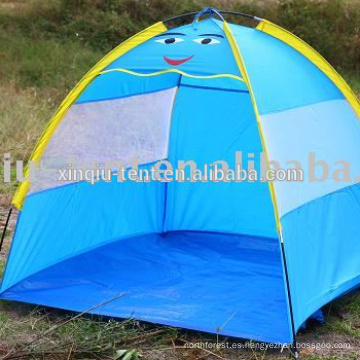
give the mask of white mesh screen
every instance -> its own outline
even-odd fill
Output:
[[[46,189],[64,185],[64,181],[58,181],[59,174],[58,169],[68,168],[69,162],[76,165],[93,164],[98,163],[102,169],[106,162],[113,161],[119,162],[125,166],[129,166],[135,157],[142,164],[153,162],[167,157],[171,115],[176,88],[169,89],[148,94],[133,96],[120,99],[86,103],[73,105],[57,128],[44,152],[36,177],[31,186],[30,192],[36,192]]]

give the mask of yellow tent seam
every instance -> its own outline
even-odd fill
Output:
[[[193,75],[177,69],[168,69],[155,72],[151,73],[140,73],[132,71],[127,69],[121,68],[118,68],[114,69],[107,70],[100,72],[100,74],[104,74],[116,71],[121,72],[127,73],[133,75],[143,77],[147,77],[160,75],[168,73],[176,73],[184,76],[187,77],[199,79],[206,79],[221,78],[226,77],[235,79],[240,81],[245,82],[244,79],[238,76],[233,74],[223,73],[211,75]]]
[[[267,149],[266,144],[265,138],[262,129],[259,113],[255,96],[252,87],[241,52],[228,23],[224,20],[224,31],[226,36],[228,40],[234,56],[236,62],[248,88],[252,103],[258,127],[263,150],[267,160],[269,162],[269,157]],[[274,184],[272,181],[267,181],[274,210],[276,225],[279,236],[281,236],[281,226]]]
[[[63,118],[71,106],[90,83],[101,71],[115,60],[140,44],[167,30],[166,26],[162,22],[158,22],[133,36],[119,45],[109,53],[94,66],[79,82],[68,95],[62,103],[49,122],[43,134],[40,138],[29,160],[37,166],[43,153],[53,134]],[[29,178],[29,166],[27,166],[24,175],[26,179],[17,189],[14,196],[12,204],[19,209],[21,209],[30,185]]]
[[[304,56],[310,61],[330,79],[339,89],[350,104],[360,120],[360,102],[359,100],[351,88],[338,72],[312,47],[304,41],[285,29],[267,20],[263,20],[258,25],[256,29],[276,38],[282,41],[296,50]]]

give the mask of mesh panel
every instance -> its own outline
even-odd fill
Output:
[[[35,179],[32,183],[30,191],[32,193],[51,188],[64,185],[65,181],[58,181],[59,175],[58,169],[68,169],[70,163],[77,167],[87,164],[99,164],[99,168],[104,168],[106,163],[113,161],[119,162],[124,166],[129,166],[135,157],[140,164],[153,162],[167,157],[170,123],[173,103],[176,91],[176,87],[169,89],[148,94],[133,96],[120,99],[79,104],[73,105],[60,124],[50,141],[44,153]]]

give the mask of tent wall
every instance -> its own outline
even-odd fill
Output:
[[[284,42],[299,52],[308,59],[322,71],[338,88],[343,94],[350,104],[359,118],[360,116],[360,100],[344,79],[317,51],[305,42],[293,34],[268,20],[262,19],[256,28],[257,29],[270,35]]]
[[[359,200],[357,178],[360,168],[360,122],[352,105],[343,94],[344,86],[336,87],[342,82],[330,78],[315,65],[325,68],[317,56],[316,65],[294,48],[276,38],[257,30],[233,26],[233,32],[242,49],[243,55],[257,100],[261,124],[265,138],[270,159],[279,162],[283,168],[293,168],[296,161],[304,169],[304,181],[281,181],[275,182],[276,193],[289,274],[290,288],[296,330],[315,311],[328,302],[347,291],[359,283],[360,269],[359,262],[356,256],[359,250],[359,233],[354,224],[360,214],[358,206]],[[329,165],[329,177],[323,181],[313,180],[323,178],[322,162]],[[343,169],[348,165],[350,178],[343,172],[335,173],[336,169]],[[290,43],[298,49],[303,48],[296,41],[301,42],[293,37]],[[315,168],[309,169],[311,152],[315,158]]]
[[[140,183],[130,182],[118,183],[115,178],[113,182],[99,182],[93,185],[87,182],[82,182],[47,190],[28,196],[18,221],[5,273],[0,290],[4,291],[18,282],[41,270],[67,258],[95,247],[120,238],[146,233],[156,233],[162,230],[163,206],[165,195],[164,184],[159,182],[147,183]]]
[[[2,298],[25,301],[79,311],[122,292],[128,294],[125,298],[100,310],[102,314],[124,317],[132,316],[149,321],[259,340],[288,343],[292,341],[283,267],[272,204],[266,182],[217,183],[139,183],[129,182],[119,183],[115,182],[99,182],[94,185],[84,182],[48,188],[32,192],[27,198],[17,228],[2,288]],[[106,136],[99,142],[94,139],[105,129],[110,137],[121,133],[129,140],[128,124],[142,126],[141,131],[135,133],[139,140],[152,137],[143,133],[143,129],[156,130],[155,118],[166,128],[171,113],[171,136],[166,140],[167,131],[157,133],[159,149],[155,149],[155,157],[145,157],[146,162],[165,155],[176,165],[178,160],[194,160],[199,168],[218,159],[228,161],[230,167],[235,168],[235,151],[240,148],[245,154],[261,152],[261,143],[249,94],[242,81],[231,78],[197,79],[165,74],[144,79],[144,85],[135,75],[122,82],[116,77],[111,78],[117,85],[111,88],[121,98],[109,100],[112,94],[107,94],[99,101],[93,101],[98,95],[96,87],[109,80],[99,77],[94,87],[90,87],[67,114],[46,150],[49,154],[49,161],[54,159],[54,151],[59,143],[63,155],[76,154],[95,154],[93,148],[80,152],[87,144],[81,140],[92,138],[87,132],[94,132],[93,146],[99,146],[101,153],[112,154],[112,149],[102,148],[107,145]],[[133,110],[140,98],[143,108],[149,95],[153,106],[157,100],[166,101],[153,109],[142,108],[143,121],[138,120],[138,111],[123,112],[122,106]],[[176,96],[171,85],[175,80],[179,82]],[[138,89],[146,94],[135,95],[133,89],[139,85]],[[129,96],[122,96],[121,83]],[[120,129],[114,129],[111,118]],[[77,115],[83,113],[87,122]],[[140,84],[130,84],[132,78]],[[72,297],[64,296],[71,291]]]
[[[258,30],[234,25],[229,25],[236,40],[239,44],[256,99],[257,104],[260,115],[278,112],[331,100],[342,99],[345,98],[340,91],[325,74],[321,72],[318,68],[302,55],[291,47],[279,40]]]
[[[35,179],[32,183],[18,223],[6,272],[1,287],[2,291],[29,276],[70,256],[115,239],[145,233],[162,231],[163,208],[165,193],[165,184],[157,182],[147,183],[124,182],[119,184],[116,177],[110,182],[100,182],[93,185],[85,181],[75,182],[59,181],[59,169],[68,170],[68,164],[72,163],[72,168],[84,168],[87,163],[92,169],[96,163],[101,170],[113,162],[129,168],[134,158],[143,166],[167,157],[172,110],[179,78],[178,74],[166,74],[152,78],[132,76],[118,72],[101,75],[84,92],[77,103],[72,106],[54,133],[45,150]],[[104,82],[107,86],[104,99],[101,95]],[[12,258],[18,259],[19,255],[23,259],[20,263]]]
[[[291,281],[290,286],[294,313],[296,330],[300,327],[303,321],[325,304],[359,285],[360,281],[360,264],[359,260],[360,246],[360,231],[357,220],[360,216],[360,190],[359,185],[352,185],[312,201],[288,213],[281,220],[283,228],[284,241],[288,262],[289,277]]]
[[[136,77],[119,72],[102,75],[90,86],[68,112],[50,140],[41,159],[36,178],[31,185],[29,194],[55,187],[64,185],[64,181],[58,181],[59,169],[68,170],[70,162],[73,168],[95,167],[102,169],[113,165],[129,167],[135,161],[140,164],[150,163],[167,157],[171,116],[179,75],[175,74],[166,74],[156,77],[155,81],[148,78]],[[106,85],[106,94],[100,95],[101,89]]]
[[[316,199],[353,184],[356,175],[360,173],[360,123],[356,115],[348,103],[342,99],[322,102],[285,111],[263,115],[262,119],[264,132],[269,140],[269,149],[274,159],[285,166],[288,161],[291,169],[295,166],[290,161],[295,161],[303,167],[304,181],[296,181],[292,182],[282,181],[275,184],[277,190],[280,215],[282,216]],[[349,163],[349,175],[342,171],[336,175],[335,171],[340,169],[344,170],[345,163]],[[321,181],[323,177],[329,175],[328,179]]]
[[[248,156],[252,154],[256,156],[257,170],[259,170],[259,157],[262,149],[255,117],[248,91],[244,89],[243,84],[236,80],[231,80],[231,89],[224,89],[216,88],[217,84],[210,80],[199,82],[182,77],[174,109],[170,142],[169,161],[175,164],[180,160],[191,160],[195,162],[198,168],[202,170],[205,164],[212,164],[218,160],[226,161],[230,169],[236,169],[235,158],[236,151],[242,150],[243,166],[247,169]],[[168,184],[166,230],[176,229],[214,231],[221,231],[238,234],[246,234],[273,238],[276,243],[278,239],[272,205],[267,183],[259,181],[227,182],[185,182],[181,183],[173,182]]]

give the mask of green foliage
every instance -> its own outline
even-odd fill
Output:
[[[27,304],[0,301],[0,356],[11,354],[8,358],[19,359],[103,359],[136,360],[143,357],[139,350],[133,349],[141,346],[145,348],[151,346],[151,339],[157,336],[165,336],[169,330],[165,327],[160,327],[141,325],[137,322],[132,320],[118,321],[90,315],[68,321],[71,317],[71,313],[54,310],[50,311],[45,308],[37,307]],[[158,341],[157,345],[161,346],[162,342]]]
[[[2,163],[2,154],[10,151],[14,160],[27,159],[41,132],[58,105],[81,77],[103,56],[103,51],[86,46],[81,40],[68,38],[60,39],[48,37],[38,37],[31,31],[27,34],[18,29],[23,26],[23,19],[17,23],[17,18],[12,23],[11,28],[7,28],[6,21],[2,25],[8,29],[0,27],[0,57],[1,61],[0,74],[0,91],[2,95],[0,99],[0,150]],[[0,195],[8,190],[13,189],[12,184],[4,184],[0,181]],[[6,19],[13,15],[1,16]]]
[[[342,75],[348,83],[358,96],[360,95],[360,70],[355,70],[357,71],[351,72],[341,71]]]
[[[12,19],[4,15],[0,15],[0,26],[9,31],[16,31],[34,39],[49,38],[57,38],[80,42],[105,52],[136,32],[153,23],[186,12],[196,11],[206,6],[212,5],[225,10],[233,10],[251,13],[266,18],[279,24],[308,42],[324,55],[331,63],[341,70],[354,71],[360,69],[360,8],[355,1],[331,0],[284,0],[263,2],[245,1],[224,1],[186,0],[182,1],[174,0],[55,0],[50,2],[36,1],[36,5],[23,12],[12,14]],[[231,17],[235,21],[242,21],[237,18]]]
[[[23,86],[42,87],[61,87],[69,90],[74,84],[74,79],[79,78],[82,74],[88,70],[90,65],[96,62],[101,56],[101,52],[86,48],[78,40],[68,40],[60,41],[53,39],[49,39],[41,40],[33,38],[28,39],[24,36],[16,35],[16,41],[10,41],[7,34],[0,32],[0,52],[2,59],[2,65],[0,69],[0,76],[3,82],[18,79]],[[70,58],[68,54],[73,54]]]
[[[360,9],[356,2],[346,2],[342,0],[321,1],[301,0],[280,0],[276,21],[309,43],[314,47],[327,59],[334,65],[341,69],[346,69],[351,70],[360,69]]]
[[[116,350],[115,356],[112,358],[115,360],[135,360],[139,359],[139,355],[138,351],[134,350]]]
[[[355,339],[360,339],[360,295],[359,291],[351,293],[347,296],[343,297],[336,301],[332,303],[326,325],[322,329],[322,331],[335,331],[339,333],[345,334]]]
[[[316,356],[308,356],[307,355],[306,360],[358,360],[358,358],[356,354],[355,354],[345,357],[332,356],[328,357],[320,356],[314,355]]]
[[[5,269],[5,261],[0,261],[0,276],[2,277],[3,274]],[[4,320],[5,314],[0,313],[0,322],[1,324]],[[2,333],[2,328],[0,326],[0,338]]]

